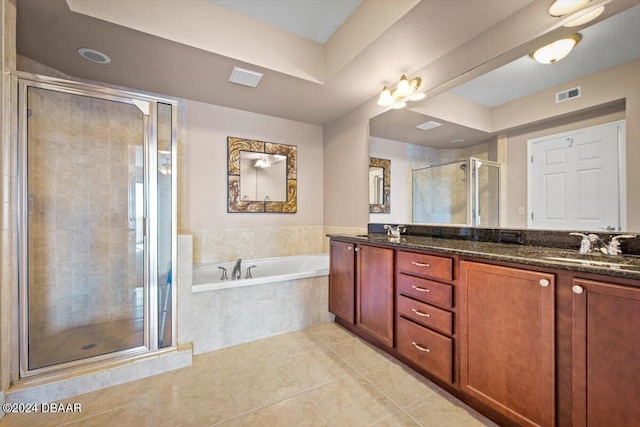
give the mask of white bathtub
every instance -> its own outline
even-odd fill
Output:
[[[320,276],[325,276],[329,274],[329,254],[310,254],[303,255],[268,258],[260,258],[249,260],[242,260],[241,273],[243,278],[236,280],[231,280],[232,272],[235,262],[195,264],[193,268],[193,279],[191,292],[202,292],[277,282]],[[222,271],[217,267],[224,267],[227,271],[228,280],[221,281]],[[256,267],[251,269],[252,279],[244,279],[247,268],[255,265]]]

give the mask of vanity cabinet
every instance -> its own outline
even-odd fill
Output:
[[[460,389],[479,400],[523,426],[555,426],[554,327],[554,298],[555,276],[551,274],[468,261],[460,261],[460,329],[459,334],[460,356]]]
[[[331,240],[330,247],[329,306],[329,311],[342,320],[348,322],[388,347],[393,347],[393,337],[394,327],[393,323],[394,313],[393,295],[394,283],[393,279],[394,253],[393,249],[384,248],[366,245],[348,243]]]
[[[355,321],[355,244],[336,241],[332,239],[330,242],[330,265],[329,288],[329,311],[339,318],[351,324]]]
[[[586,426],[590,427],[603,426],[629,427],[640,425],[640,289],[596,281],[575,278],[572,282],[572,410],[573,416],[572,425],[576,427]]]
[[[454,340],[453,285],[436,281],[431,279],[450,281],[454,278],[452,258],[398,250],[396,279],[397,289],[396,303],[397,311],[397,349],[400,354],[431,374],[449,383],[454,383]]]
[[[394,316],[393,293],[393,267],[394,253],[392,249],[363,245],[358,245],[356,259],[357,270],[356,305],[356,326],[389,347],[393,347],[393,335],[394,329],[393,320]]]

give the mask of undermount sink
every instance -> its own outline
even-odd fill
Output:
[[[633,265],[622,263],[611,262],[595,260],[585,259],[566,257],[560,257],[546,256],[542,258],[547,260],[565,262],[578,264],[588,266],[608,268],[615,269],[621,269],[640,270],[640,265]]]

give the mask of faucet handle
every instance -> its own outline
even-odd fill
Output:
[[[225,267],[223,267],[219,266],[218,268],[222,270],[222,275],[220,281],[228,280],[227,272]]]
[[[249,279],[253,278],[251,273],[251,269],[257,267],[257,265],[253,265],[249,267],[248,267],[246,271],[245,279]]]

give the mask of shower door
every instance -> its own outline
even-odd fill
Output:
[[[19,126],[21,137],[19,148],[21,186],[20,243],[20,373],[22,377],[87,362],[152,351],[172,344],[172,329],[162,335],[158,333],[161,309],[171,325],[172,302],[170,284],[173,259],[173,197],[171,171],[174,135],[175,106],[131,97],[125,93],[36,78],[19,80],[20,111]],[[163,241],[162,269],[158,262],[158,238]],[[163,145],[164,161],[159,165],[158,143]],[[158,126],[159,109],[163,116],[163,126]]]

